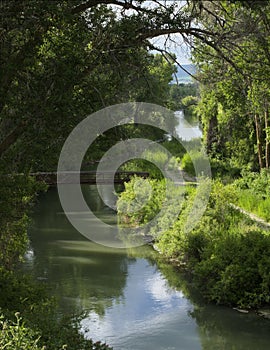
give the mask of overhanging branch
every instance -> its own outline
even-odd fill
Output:
[[[98,5],[114,5],[121,6],[124,10],[128,10],[132,9],[141,12],[141,11],[145,12],[149,12],[148,8],[143,8],[139,6],[135,5],[131,1],[123,0],[125,1],[117,0],[89,0],[73,8],[71,11],[72,14],[82,13],[83,12]]]

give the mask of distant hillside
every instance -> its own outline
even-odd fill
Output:
[[[192,79],[189,74],[188,74],[183,70],[179,67],[177,67],[178,70],[176,74],[179,83],[189,83],[193,80]],[[195,74],[196,72],[196,67],[192,64],[188,64],[186,65],[182,65],[184,69],[191,73],[191,74]],[[172,83],[176,83],[176,81],[175,76],[172,82]]]

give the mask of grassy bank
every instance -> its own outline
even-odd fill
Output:
[[[236,197],[235,204],[247,211],[252,213],[265,220],[266,221],[270,222],[270,175],[269,170],[265,169],[259,173],[249,172],[244,172],[242,177],[234,182],[233,186],[236,193]]]
[[[167,258],[175,260],[189,272],[193,283],[199,290],[205,300],[219,304],[244,308],[257,308],[270,302],[270,232],[260,228],[246,216],[228,205],[235,200],[237,194],[233,186],[226,187],[217,181],[212,181],[212,188],[207,207],[198,225],[190,232],[186,233],[185,226],[193,204],[197,189],[188,189],[177,220],[167,229],[155,236],[157,249]],[[140,195],[139,188],[143,190],[143,186],[136,187],[135,183],[127,185],[126,190],[119,199],[120,220],[139,225],[145,223],[145,218],[154,216],[162,206],[162,196],[157,189],[161,186],[159,182],[151,182],[154,196],[150,198],[150,203],[141,208],[139,212],[125,216],[123,212],[123,200],[127,206],[129,201],[133,201],[136,196]],[[159,227],[165,226],[168,216],[164,216],[159,222]],[[133,188],[138,188],[135,194]]]

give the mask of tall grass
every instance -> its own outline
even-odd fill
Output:
[[[265,221],[270,221],[270,198],[264,198],[258,194],[256,194],[251,190],[241,190],[239,193],[238,205],[242,208],[248,211],[257,215],[261,218],[267,220]]]

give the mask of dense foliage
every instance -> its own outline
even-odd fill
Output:
[[[179,84],[171,84],[170,89],[169,108],[176,111],[180,110],[184,110],[186,115],[187,113],[188,115],[188,107],[197,103],[198,88],[197,84],[193,83],[184,84],[182,83]]]
[[[98,6],[99,2],[85,7],[82,1],[55,1],[47,3],[37,0],[30,0],[22,3],[14,1],[0,1],[1,20],[0,26],[3,34],[1,38],[1,69],[0,100],[0,171],[1,176],[0,203],[0,260],[5,267],[11,269],[24,253],[27,246],[27,203],[33,199],[39,188],[26,175],[31,172],[56,170],[59,154],[64,141],[72,129],[86,116],[104,107],[117,103],[136,100],[156,103],[165,105],[169,95],[168,85],[175,69],[168,58],[148,53],[146,45],[147,41],[130,41],[125,37],[133,34],[133,26],[126,30],[128,18],[124,14],[121,21],[111,7]],[[105,151],[118,140],[133,137],[140,137],[143,131],[133,126],[116,128],[99,137],[87,155],[85,162],[97,161]],[[163,137],[163,133],[157,131],[154,137]],[[23,172],[25,176],[15,176]]]
[[[8,270],[12,270],[23,257],[28,247],[27,227],[28,227],[29,220],[27,213],[30,209],[37,192],[46,188],[46,186],[35,182],[33,178],[20,174],[16,176],[6,174],[1,176],[0,205],[0,266]]]
[[[266,221],[270,222],[270,174],[268,169],[263,169],[260,173],[248,172],[243,172],[242,177],[234,182],[234,188],[237,194],[235,202],[239,206],[247,211],[255,214]]]
[[[0,339],[1,349],[20,350],[41,349],[56,350],[65,349],[76,350],[80,349],[84,350],[105,350],[110,348],[104,344],[98,343],[94,343],[90,340],[84,339],[83,335],[80,331],[79,321],[80,317],[64,316],[60,315],[57,306],[56,300],[48,296],[48,291],[42,283],[34,282],[31,277],[24,276],[20,273],[6,271],[1,268],[0,273],[1,297],[0,302],[1,317],[0,318]]]
[[[247,6],[243,6],[243,2],[213,1],[204,3],[203,12],[199,22],[206,31],[216,30],[224,35],[225,40],[218,53],[214,48],[209,46],[207,41],[193,40],[193,59],[197,66],[198,76],[200,83],[200,100],[197,108],[197,112],[202,121],[204,132],[204,141],[209,155],[221,161],[225,161],[229,166],[257,170],[264,168],[269,168],[270,155],[269,136],[269,112],[270,92],[269,88],[270,72],[269,51],[270,47],[269,34],[270,12],[269,1],[257,1],[245,2]],[[211,16],[212,12],[216,14],[216,20]]]
[[[85,341],[76,327],[69,322],[63,326],[45,299],[39,295],[39,288],[12,275],[25,252],[28,244],[27,233],[28,215],[35,196],[42,188],[28,176],[30,172],[55,170],[62,145],[70,131],[86,116],[106,106],[127,101],[142,101],[155,103],[175,109],[182,108],[191,116],[197,111],[203,125],[205,146],[217,167],[257,169],[269,168],[270,156],[269,125],[269,3],[254,1],[207,1],[195,0],[167,2],[165,6],[158,1],[130,0],[73,0],[59,1],[28,0],[24,1],[2,0],[0,4],[1,19],[0,28],[1,45],[0,60],[0,169],[1,178],[0,199],[0,251],[1,307],[5,319],[1,318],[1,347],[39,348],[46,344],[47,349],[57,349],[66,345],[71,349],[83,348],[100,349],[107,347]],[[194,271],[195,281],[209,299],[224,303],[255,306],[266,301],[269,285],[268,235],[256,228],[247,228],[245,221],[227,205],[228,197],[220,199],[216,187],[205,216],[194,234],[184,238],[181,229],[181,215],[175,225],[159,239],[160,249],[190,265]],[[168,87],[175,69],[176,56],[156,47],[150,39],[176,33],[193,48],[194,60],[198,67],[198,79],[202,82],[199,103],[194,85]],[[114,142],[132,137],[148,137],[154,140],[164,140],[164,133],[147,127],[141,128],[135,125],[121,126],[98,136],[93,149],[85,156],[88,162],[96,161]],[[152,181],[155,197],[146,191],[142,195],[150,198],[150,203],[141,209],[137,216],[129,216],[126,223],[136,225],[150,219],[162,205],[160,201],[165,188],[162,182]],[[177,159],[168,164],[165,156],[159,153],[157,161],[172,171],[177,165]],[[125,204],[134,197],[133,189],[127,186],[125,201],[118,201],[125,214]],[[176,149],[174,142],[164,141],[176,157],[183,157],[184,149]],[[222,252],[227,254],[232,243],[237,248],[229,265]],[[193,171],[189,155],[185,155],[181,164],[186,170]],[[184,213],[188,210],[193,191],[181,209]],[[150,173],[158,178],[162,177],[157,168],[151,166]],[[168,213],[178,210],[171,201]],[[239,270],[240,259],[245,261],[244,270]],[[145,167],[145,163],[133,162],[139,168]],[[148,52],[156,48],[159,55]],[[171,193],[170,198],[183,194]],[[162,220],[158,224],[160,228],[164,227]],[[19,310],[22,316],[13,316]],[[248,250],[251,242],[255,249]],[[236,290],[237,283],[243,287]],[[209,284],[204,284],[207,276]]]
[[[232,207],[230,203],[234,201],[236,195],[233,191],[233,186],[226,187],[217,181],[213,186],[207,208],[199,224],[190,232],[186,233],[185,227],[190,214],[196,192],[196,189],[189,189],[187,198],[183,204],[178,218],[171,228],[165,230],[167,217],[163,217],[159,224],[161,234],[155,235],[157,248],[166,257],[177,261],[191,272],[193,282],[207,300],[222,304],[250,308],[257,307],[269,302],[270,280],[269,262],[270,250],[270,233],[259,228],[247,217]],[[144,223],[154,215],[162,205],[162,196],[157,194],[161,184],[157,182],[152,182],[154,198],[146,205],[138,211],[130,215],[128,221],[138,225]],[[122,200],[126,205],[134,200],[134,182],[126,187],[126,191],[121,196],[119,202],[120,214],[122,210]],[[141,183],[136,189],[136,194],[139,198],[143,187]]]

